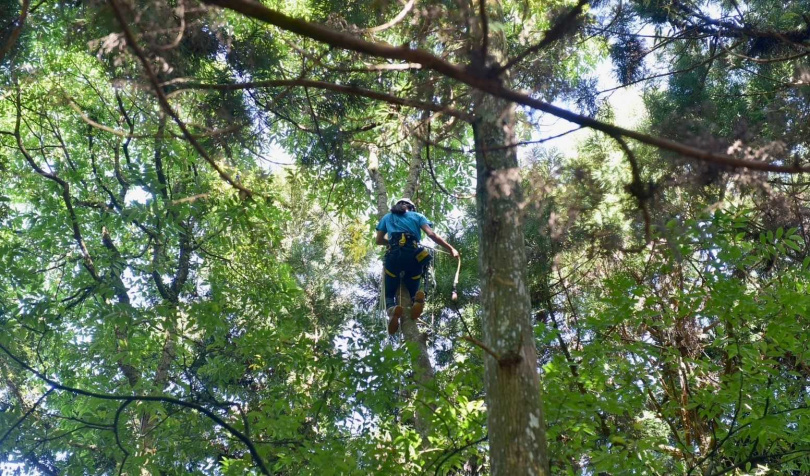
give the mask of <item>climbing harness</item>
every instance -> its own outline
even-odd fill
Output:
[[[389,246],[386,254],[404,252],[409,254],[415,251],[418,263],[427,262],[418,277],[421,281],[420,289],[424,290],[425,300],[437,288],[435,268],[436,258],[436,253],[451,254],[436,247],[420,243],[412,234],[396,232],[389,239]],[[400,272],[398,276],[383,265],[383,270],[378,305],[378,315],[383,316],[384,322],[389,318],[385,301],[386,292],[385,283],[385,275],[400,278],[399,296],[397,302],[402,302],[403,287],[401,283],[404,278],[404,272]],[[461,263],[460,256],[457,260],[457,267],[453,283],[451,299],[455,302],[458,298],[457,288],[460,275]],[[435,310],[431,308],[431,318],[429,324],[421,319],[418,320],[432,329],[435,325]]]

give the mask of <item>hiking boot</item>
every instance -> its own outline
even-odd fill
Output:
[[[388,329],[389,335],[394,335],[397,331],[399,327],[399,321],[403,314],[403,310],[402,306],[396,305],[398,306],[388,308],[387,312],[389,316]]]
[[[411,318],[416,321],[422,314],[424,308],[425,300],[425,295],[424,291],[420,290],[415,294],[414,300],[411,310]]]

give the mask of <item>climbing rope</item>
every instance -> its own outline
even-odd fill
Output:
[[[430,273],[430,279],[432,286],[433,291],[435,291],[437,287],[435,268],[434,265],[436,257],[435,250],[432,250],[431,268],[433,268]],[[435,323],[435,310],[434,306],[430,306],[431,325],[430,325],[433,330]]]
[[[382,331],[386,329],[387,315],[387,310],[385,306],[385,287],[384,266],[383,271],[381,276],[380,297],[379,295],[377,314],[377,321],[381,322]],[[376,332],[376,325],[375,330]]]
[[[461,265],[460,254],[457,260],[457,268],[454,279],[453,284],[451,298],[453,302],[457,301],[458,297],[457,290],[457,286],[459,281]]]
[[[475,341],[471,330],[458,307],[458,294],[457,287],[460,279],[461,261],[460,256],[457,259],[457,268],[455,273],[452,287],[451,302],[450,308],[457,316],[467,334],[465,340]],[[384,271],[381,280],[380,293],[378,311],[378,315],[383,317],[382,321],[383,327],[385,330],[388,317],[385,305],[385,282]],[[435,267],[432,273],[428,270],[425,271],[424,286],[427,300],[428,278],[429,273],[434,292],[437,286],[436,284]],[[447,254],[451,254],[443,250],[426,244],[422,245],[432,253],[431,267],[435,265],[436,252]],[[435,332],[435,318],[433,306],[431,306],[431,319],[430,326],[431,332]],[[399,302],[402,302],[402,295],[399,295]],[[401,293],[403,289],[401,285],[398,292]],[[443,335],[444,339],[450,337]]]

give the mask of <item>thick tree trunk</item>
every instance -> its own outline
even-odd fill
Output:
[[[477,90],[473,95],[475,121],[473,127],[477,169],[477,207],[479,231],[479,268],[481,284],[481,310],[484,343],[498,358],[488,354],[485,358],[485,385],[488,416],[488,437],[490,445],[491,472],[493,476],[549,476],[545,423],[531,315],[531,301],[526,276],[526,254],[521,210],[523,203],[520,171],[515,147],[504,148],[515,143],[515,105]],[[475,26],[471,29],[470,60],[473,67],[482,69],[503,63],[506,59],[506,40],[502,34],[490,33],[481,19],[490,14],[493,21],[503,21],[503,13],[498,4],[488,6],[480,0],[477,7],[479,15],[470,15]],[[508,73],[500,78],[508,84]]]
[[[515,148],[502,148],[514,142],[514,105],[483,94],[476,94],[476,115],[479,119],[473,126],[476,149],[477,175],[477,200],[480,241],[479,256],[484,342],[499,358],[486,355],[485,381],[492,476],[548,476],[547,444],[535,345],[530,317],[531,308],[526,276],[526,257],[521,212],[522,192]]]

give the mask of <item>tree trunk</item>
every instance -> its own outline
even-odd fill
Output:
[[[411,161],[409,165],[409,173],[402,196],[415,200],[418,189],[419,181],[424,165],[422,155],[423,147],[423,143],[419,136],[426,136],[423,124],[427,121],[430,116],[429,111],[422,111],[420,123],[412,129],[411,141],[412,145],[411,157]]]
[[[388,211],[387,196],[387,191],[384,179],[379,169],[379,163],[376,146],[369,146],[369,155],[367,167],[372,184],[372,193],[377,209],[377,220],[381,219]]]
[[[431,394],[423,391],[432,385],[434,378],[434,370],[430,361],[427,344],[427,334],[419,331],[417,322],[410,318],[411,299],[404,285],[400,285],[401,304],[405,310],[404,315],[400,322],[400,326],[405,342],[409,343],[409,349],[414,375],[414,381],[418,388],[413,397],[419,399],[421,394]],[[419,433],[426,441],[431,429],[430,420],[434,407],[428,403],[423,403],[416,402],[416,417],[414,425]]]
[[[484,342],[499,358],[486,355],[485,380],[492,476],[549,475],[545,426],[532,325],[530,320],[531,306],[526,277],[526,258],[521,211],[522,197],[521,180],[515,149],[502,147],[514,142],[514,105],[478,92],[475,98],[477,122],[473,126],[476,149],[477,177],[477,205],[480,239],[479,256]]]

